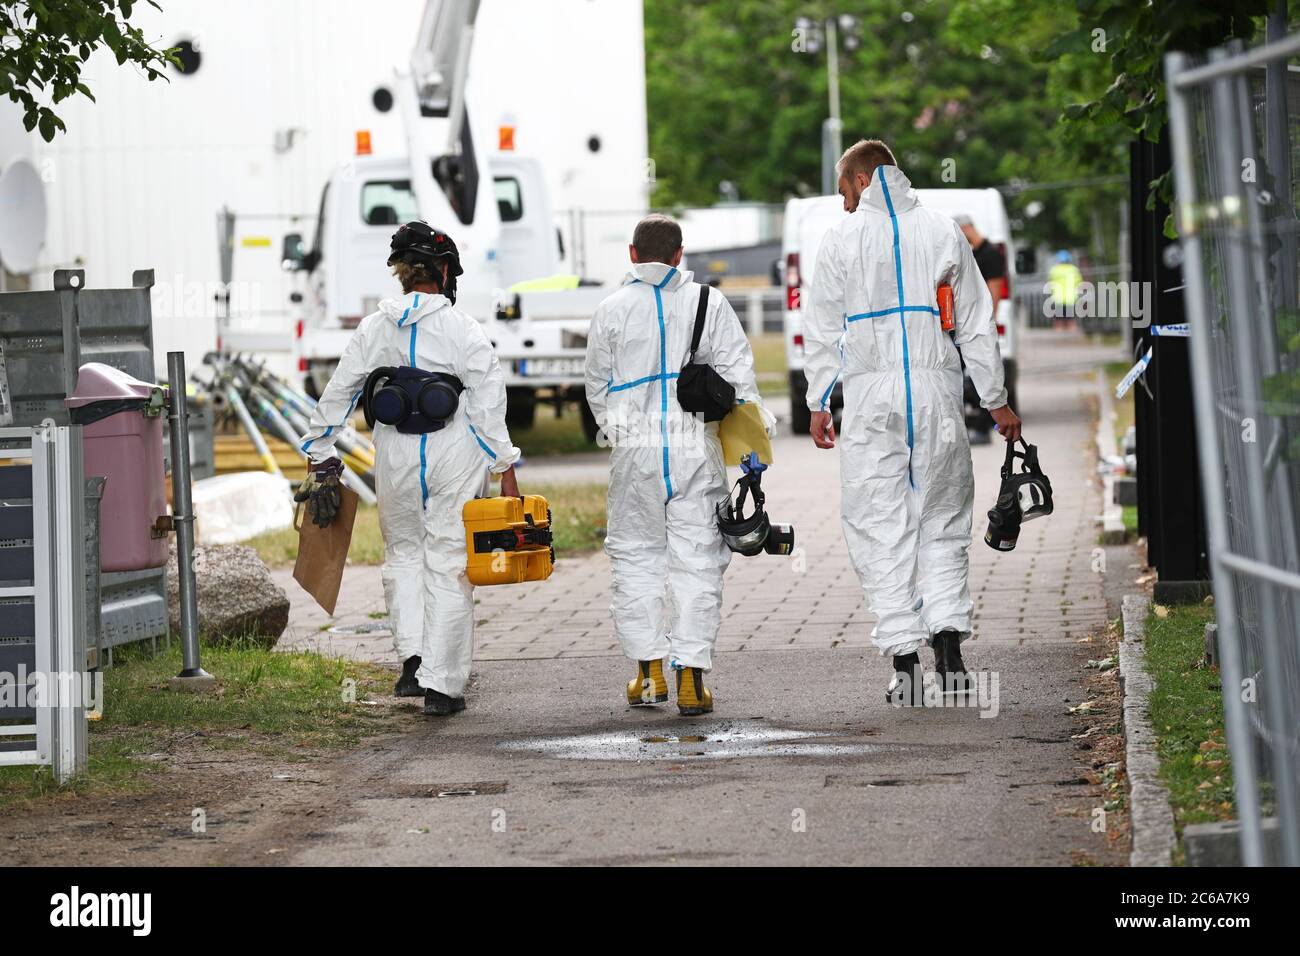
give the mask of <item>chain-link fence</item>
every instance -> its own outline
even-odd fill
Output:
[[[1218,651],[1244,861],[1256,865],[1270,860],[1300,866],[1300,525],[1300,312],[1297,308],[1298,255],[1295,201],[1300,167],[1300,35],[1284,36],[1280,22],[1270,22],[1269,42],[1248,52],[1235,45],[1199,58],[1170,53],[1166,61],[1172,156],[1177,190],[1176,213],[1186,290],[1197,430],[1218,624]],[[1276,825],[1276,852],[1268,852],[1265,834]]]

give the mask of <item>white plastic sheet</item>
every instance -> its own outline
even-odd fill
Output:
[[[195,482],[193,486],[193,504],[196,517],[196,544],[203,546],[238,543],[268,531],[290,528],[293,522],[293,504],[289,481],[284,477],[262,472],[241,472],[216,476]]]

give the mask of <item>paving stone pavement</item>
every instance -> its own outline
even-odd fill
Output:
[[[984,514],[996,498],[1004,445],[999,441],[973,449],[976,488],[970,586],[975,602],[975,645],[1019,645],[1075,641],[1105,625],[1106,608],[1101,581],[1093,566],[1099,552],[1097,520],[1101,507],[1091,423],[1096,364],[1123,356],[1119,349],[1090,344],[1081,337],[1029,330],[1022,333],[1020,392],[1027,440],[1039,446],[1041,463],[1054,484],[1055,514],[1025,525],[1016,551],[998,554],[983,545]],[[717,646],[718,652],[869,647],[873,621],[849,560],[840,527],[838,453],[816,450],[808,437],[790,435],[786,427],[775,444],[776,465],[763,478],[772,519],[794,524],[799,553],[789,559],[736,556],[727,572],[723,623]],[[619,655],[609,615],[610,586],[608,561],[603,553],[559,561],[549,581],[477,590],[476,661],[499,661]],[[283,568],[273,572],[292,600],[291,624],[278,645],[283,649],[313,649],[350,658],[394,663],[396,656],[383,620],[383,597],[378,567],[349,566],[334,617],[326,616]],[[570,463],[536,461],[520,471],[525,491],[529,478],[588,480],[599,474],[599,456],[585,455]]]

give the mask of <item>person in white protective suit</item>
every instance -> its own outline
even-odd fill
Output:
[[[972,604],[968,584],[968,548],[972,537],[973,471],[963,411],[961,357],[980,397],[1007,442],[1020,438],[1020,421],[1007,402],[991,297],[961,229],[950,217],[923,207],[887,146],[875,140],[859,142],[846,151],[836,167],[847,216],[823,237],[803,320],[812,437],[819,448],[833,448],[836,436],[828,401],[838,376],[844,392],[841,444],[842,524],[848,549],[871,610],[878,618],[872,643],[895,664],[886,698],[897,706],[923,703],[922,672],[918,652],[925,643],[933,646],[937,682],[947,694],[965,694],[970,687],[959,645],[972,634]],[[936,289],[946,282],[954,291],[955,331],[950,335],[941,328]]]
[[[391,371],[410,368],[447,377],[463,387],[451,416],[420,433],[398,430],[404,426],[375,422],[376,492],[384,552],[382,578],[389,621],[404,669],[395,689],[398,696],[425,696],[425,715],[448,715],[464,708],[463,694],[470,672],[474,623],[473,588],[467,578],[463,505],[488,491],[489,474],[501,476],[501,495],[519,495],[513,466],[520,456],[505,425],[506,391],[498,359],[478,320],[454,307],[456,276],[462,273],[456,248],[451,238],[421,222],[411,222],[394,234],[389,262],[404,289],[402,297],[382,300],[377,311],[362,319],[316,407],[301,445],[313,463],[307,488],[299,495],[310,503],[343,467],[333,448],[336,435],[351,419],[373,370],[389,366]]]
[[[687,716],[712,711],[712,694],[703,684],[721,620],[723,574],[731,555],[716,522],[715,506],[730,493],[716,423],[705,423],[679,406],[676,381],[689,356],[702,286],[679,268],[683,252],[680,226],[667,217],[652,214],[637,225],[629,251],[633,265],[621,288],[600,304],[591,323],[586,358],[586,396],[603,438],[611,447],[606,547],[613,577],[612,617],[622,651],[637,664],[637,676],[626,686],[629,705],[658,703],[669,699],[662,661],[667,658],[675,671],[678,711]],[[737,401],[759,403],[751,349],[740,321],[723,295],[708,294],[702,338],[694,362],[708,364],[735,388]],[[764,411],[764,422],[771,434],[775,420]],[[671,621],[665,615],[667,597],[672,601]]]

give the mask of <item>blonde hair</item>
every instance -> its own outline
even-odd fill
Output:
[[[846,149],[836,164],[837,177],[852,179],[861,172],[871,179],[876,168],[882,165],[897,166],[892,150],[882,141],[877,139],[863,139]]]
[[[415,264],[400,260],[393,265],[392,274],[398,279],[404,293],[410,293],[417,284],[436,283],[429,266],[422,263]]]

